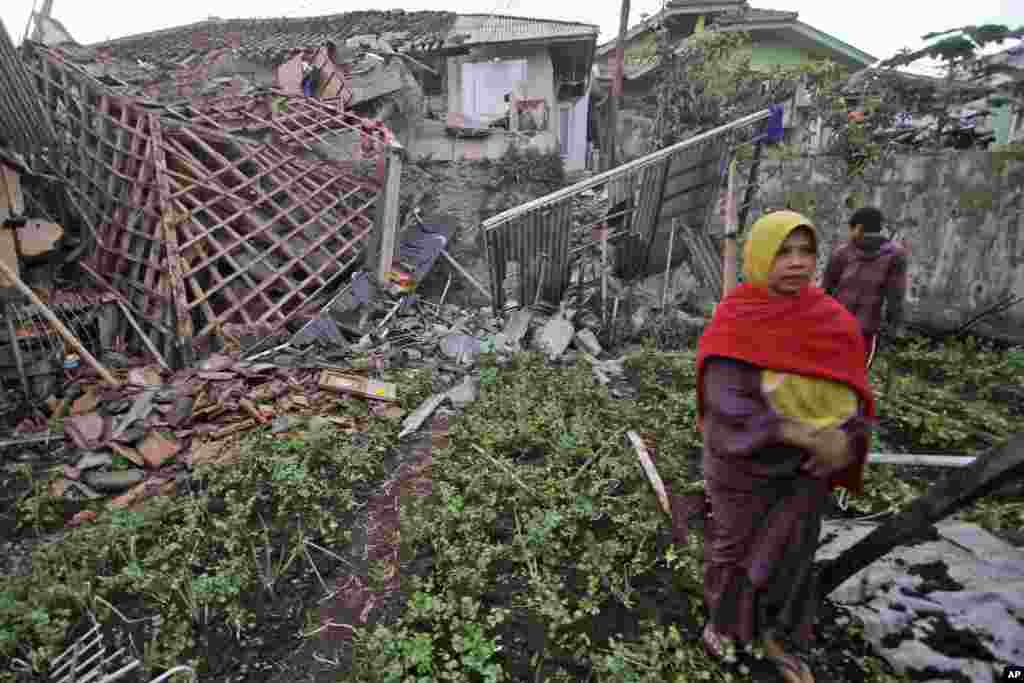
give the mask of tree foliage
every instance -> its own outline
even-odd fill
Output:
[[[1020,106],[1024,98],[1024,71],[1003,61],[991,59],[984,51],[991,46],[1001,46],[1024,37],[1024,26],[1012,29],[1005,25],[988,24],[979,26],[971,25],[923,35],[922,40],[930,42],[918,50],[904,49],[881,64],[884,69],[893,70],[913,65],[927,59],[940,61],[946,71],[944,81],[932,83],[933,96],[927,110],[936,116],[936,141],[941,144],[944,132],[950,124],[954,107],[980,102],[993,106]]]
[[[961,145],[963,131],[953,124],[962,106],[986,102],[990,107],[1024,102],[1024,75],[1020,69],[985,57],[984,49],[1024,37],[1024,28],[1012,30],[1002,24],[964,27],[923,36],[930,43],[916,51],[904,50],[876,67],[851,74],[829,60],[813,60],[797,66],[755,66],[751,61],[751,39],[747,33],[711,30],[688,37],[680,47],[663,28],[658,35],[659,66],[655,142],[660,147],[774,104],[788,101],[802,88],[804,120],[797,122],[794,144],[805,146],[813,138],[819,138],[813,150],[846,158],[848,176],[861,176],[889,150]],[[948,70],[945,80],[915,75],[903,69],[924,59],[939,59]],[[933,134],[900,127],[899,120],[908,114],[917,122],[932,121]],[[975,145],[972,129],[967,145]]]

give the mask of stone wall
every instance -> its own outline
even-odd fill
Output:
[[[761,177],[763,182],[756,209],[789,207],[807,213],[815,222],[823,238],[823,257],[845,238],[845,227],[852,209],[867,203],[880,207],[910,254],[907,316],[911,323],[941,330],[954,330],[980,312],[1013,295],[1024,296],[1024,164],[992,152],[976,151],[894,156],[867,182],[852,185],[842,179],[842,162],[826,156],[767,162]],[[1024,302],[977,325],[977,332],[1024,344]]]

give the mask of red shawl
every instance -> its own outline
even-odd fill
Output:
[[[865,362],[865,343],[857,320],[839,303],[816,286],[806,286],[796,297],[772,296],[764,286],[745,283],[735,288],[718,306],[712,320],[699,340],[697,357],[698,423],[702,429],[703,415],[703,374],[707,358],[718,356],[740,360],[764,369],[832,380],[846,384],[859,394],[867,419],[875,417],[875,405]],[[832,486],[844,486],[859,492],[863,463],[858,463],[833,478]]]

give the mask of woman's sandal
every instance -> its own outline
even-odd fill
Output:
[[[777,668],[783,679],[788,683],[815,683],[815,678],[808,664],[798,655],[786,651],[778,641],[770,637],[763,638],[765,653],[767,657]]]
[[[702,637],[704,648],[709,657],[725,663],[730,663],[735,661],[735,649],[733,646],[733,641],[729,638],[721,635],[716,632],[709,622],[705,626]]]

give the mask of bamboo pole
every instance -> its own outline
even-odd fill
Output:
[[[4,315],[6,319],[9,337],[19,376],[25,395],[25,400],[31,402],[32,398],[30,385],[27,376],[13,318],[13,308],[10,304],[4,305]]]
[[[672,514],[671,506],[663,481],[658,473],[645,444],[637,432],[631,430],[627,432],[627,436],[635,450],[641,463],[643,469],[656,493],[659,503],[665,513],[671,518]]]
[[[441,253],[452,267],[459,273],[490,301],[493,301],[490,292],[448,253],[446,249],[442,249]]]
[[[609,228],[606,223],[601,229],[601,292],[602,322],[607,322],[608,268],[608,238]]]
[[[671,227],[668,245],[668,252],[665,269],[661,306],[663,313],[667,306],[669,290],[669,285],[671,268],[674,250],[674,240],[678,225],[677,224],[678,219],[673,218],[671,222]]]
[[[145,346],[165,370],[171,371],[170,367],[164,358],[159,352],[150,338],[146,335],[130,310],[119,297],[116,301],[119,308],[129,324],[138,335]]]
[[[7,264],[0,260],[0,272],[23,294],[36,306],[62,339],[74,349],[99,375],[105,382],[114,387],[119,387],[120,383],[116,379],[81,343],[77,338],[52,311],[11,269]]]
[[[727,186],[723,209],[725,226],[725,239],[723,247],[723,298],[729,294],[738,284],[738,247],[736,238],[738,230],[738,218],[735,197],[736,169],[736,163],[734,159],[729,166]]]

